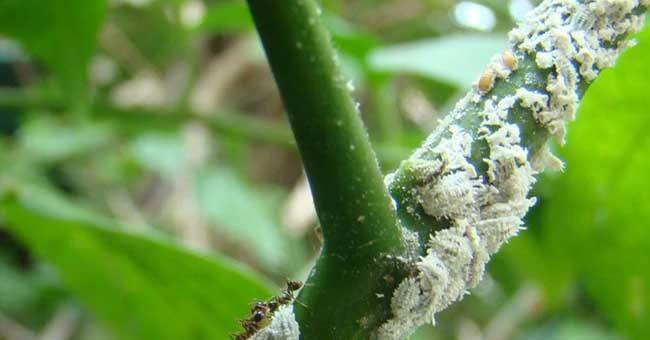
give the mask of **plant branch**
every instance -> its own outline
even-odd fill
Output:
[[[346,86],[347,81],[341,71],[327,31],[322,25],[318,8],[313,0],[292,0],[279,3],[274,0],[249,0],[248,3],[285,105],[311,187],[324,238],[321,256],[299,296],[295,308],[302,339],[368,339],[369,333],[388,317],[388,288],[383,277],[403,276],[404,272],[393,260],[404,252],[402,235],[374,153],[359,114]]]
[[[419,234],[422,257],[416,262],[417,274],[402,281],[394,293],[391,304],[392,318],[378,329],[378,338],[389,340],[407,338],[418,326],[433,321],[433,316],[461,298],[481,281],[489,258],[506,242],[518,233],[528,210],[535,202],[529,195],[537,173],[548,167],[561,169],[563,164],[548,151],[547,142],[551,137],[563,145],[566,125],[575,118],[580,99],[602,69],[613,66],[617,58],[629,45],[627,38],[641,28],[648,0],[609,1],[605,0],[545,0],[516,28],[510,32],[510,48],[500,56],[496,56],[470,92],[463,98],[422,146],[389,177],[389,188],[398,205],[398,214],[404,226]]]

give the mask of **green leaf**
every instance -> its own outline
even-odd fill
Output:
[[[345,19],[330,11],[325,11],[323,18],[324,23],[328,28],[331,33],[333,43],[335,47],[345,55],[353,57],[362,63],[366,63],[368,54],[379,46],[379,39],[347,21]]]
[[[20,188],[17,195],[7,195],[0,202],[0,213],[10,230],[24,242],[39,256],[57,269],[66,287],[90,307],[108,325],[120,339],[146,339],[167,340],[190,339],[226,339],[228,334],[239,330],[236,320],[248,314],[249,304],[257,298],[264,298],[270,296],[270,289],[252,274],[225,259],[193,253],[155,237],[123,231],[52,195]]]
[[[210,221],[216,224],[220,231],[243,245],[264,264],[275,269],[287,263],[293,256],[291,243],[286,234],[281,231],[279,220],[280,203],[285,193],[268,187],[253,190],[234,172],[226,168],[217,168],[205,171],[198,176],[195,188],[198,199],[199,205]]]
[[[131,143],[131,151],[137,163],[149,171],[153,171],[165,176],[172,177],[182,170],[182,166],[184,162],[183,140],[178,133],[144,133],[137,136]]]
[[[423,76],[445,81],[463,88],[467,88],[476,81],[486,65],[495,54],[502,53],[506,47],[506,39],[500,34],[496,35],[486,34],[462,34],[460,35],[451,35],[441,38],[408,43],[387,47],[380,48],[372,52],[369,57],[369,62],[374,71],[383,71],[405,73]]]
[[[45,63],[47,67],[58,79],[67,98],[76,103],[84,99],[87,93],[87,73],[89,61],[95,50],[97,34],[103,19],[106,9],[106,0],[2,0],[0,4],[0,33],[5,34],[17,40],[37,59]]]
[[[527,334],[519,338],[522,340],[620,340],[619,336],[610,333],[591,323],[583,321],[570,319],[568,320],[563,320],[560,322],[554,322],[541,328]]]
[[[187,58],[187,54],[191,49],[191,36],[186,27],[180,24],[180,20],[176,19],[181,2],[176,0],[170,1],[152,1],[146,6],[119,6],[110,9],[111,23],[116,25],[137,49],[138,54],[131,55],[126,59],[117,60],[122,64],[136,68],[131,71],[137,71],[143,69],[153,69],[161,72],[169,66],[170,60],[177,60],[174,58]]]
[[[21,126],[18,135],[18,139],[20,150],[26,157],[37,161],[50,162],[54,162],[63,160],[96,150],[110,140],[112,133],[110,126],[105,124],[88,122],[80,123],[55,119],[50,116],[44,115],[28,121]]]
[[[236,0],[232,1],[227,1],[211,6],[208,11],[198,29],[201,31],[216,34],[238,33],[239,32],[251,31],[254,27],[254,25],[245,1],[241,0]]]
[[[571,126],[567,146],[563,153],[568,165],[566,174],[555,178],[549,183],[556,189],[544,198],[542,225],[530,229],[541,227],[547,251],[554,259],[571,263],[590,295],[614,323],[630,338],[641,339],[650,337],[650,270],[650,230],[647,226],[650,219],[650,190],[648,190],[647,175],[650,171],[650,110],[647,83],[650,78],[650,69],[647,62],[650,58],[650,31],[646,30],[639,38],[639,45],[624,54],[614,69],[606,70],[587,93],[580,109],[578,122]]]
[[[6,263],[5,259],[0,259],[0,311],[4,314],[20,317],[23,322],[27,321],[30,324],[40,321],[47,321],[48,313],[52,311],[55,307],[65,296],[57,283],[55,275],[49,270],[43,266],[38,266],[30,270],[18,269]]]

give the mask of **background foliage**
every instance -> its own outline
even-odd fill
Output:
[[[0,339],[227,339],[254,300],[274,295],[285,278],[304,278],[318,250],[319,236],[313,209],[281,104],[243,1],[151,0],[3,0],[0,7]],[[505,247],[490,267],[490,276],[470,297],[441,315],[437,328],[422,329],[417,339],[642,339],[650,336],[649,236],[646,230],[650,205],[645,175],[650,171],[647,81],[650,77],[650,30],[639,36],[639,46],[625,54],[615,69],[606,71],[588,92],[561,156],[567,161],[567,172],[545,174],[535,190],[540,202],[528,218],[528,230]],[[323,0],[323,19],[332,33],[385,171],[393,169],[424,137],[471,84],[492,55],[503,50],[507,31],[532,4],[526,0],[464,2],[448,0]]]

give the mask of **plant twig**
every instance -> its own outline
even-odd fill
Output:
[[[387,317],[388,295],[390,288],[382,277],[401,276],[394,259],[404,252],[403,238],[375,156],[358,112],[346,86],[347,80],[341,72],[327,32],[321,23],[319,9],[313,0],[293,0],[280,2],[273,0],[249,0],[248,3],[285,105],[310,184],[323,233],[324,241],[321,255],[298,299],[295,309],[302,339],[367,339],[374,328]]]

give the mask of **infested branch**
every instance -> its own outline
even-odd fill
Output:
[[[524,216],[536,200],[529,195],[537,173],[547,167],[562,168],[562,163],[549,152],[546,143],[550,137],[563,145],[567,122],[574,121],[580,97],[602,69],[613,66],[618,56],[630,44],[626,37],[640,29],[648,0],[546,0],[527,16],[526,20],[510,32],[510,51],[495,57],[472,91],[463,99],[422,146],[389,177],[389,187],[398,203],[398,213],[405,227],[419,232],[424,255],[416,262],[416,275],[401,282],[391,299],[392,318],[380,327],[377,334],[378,339],[404,339],[420,325],[434,322],[434,315],[461,298],[481,281],[489,257],[522,228]]]
[[[385,181],[396,210],[382,204],[381,192],[369,201],[342,201],[348,224],[330,218],[339,211],[330,204],[337,201],[319,194],[318,182],[334,173],[352,177],[365,173],[363,168],[319,160],[312,164],[326,164],[327,174],[317,169],[312,170],[310,180],[317,205],[325,233],[325,244],[319,261],[294,306],[296,315],[288,307],[273,317],[268,326],[255,335],[256,339],[340,338],[351,339],[405,339],[423,324],[434,323],[434,315],[459,300],[481,281],[488,261],[499,248],[522,229],[524,216],[535,201],[529,194],[538,173],[548,167],[562,169],[562,162],[550,153],[547,144],[551,138],[563,145],[567,122],[574,120],[580,98],[602,69],[613,66],[617,58],[630,44],[627,37],[640,29],[649,0],[545,0],[509,35],[510,49],[494,58],[473,88],[441,123],[436,131]],[[256,21],[286,102],[309,175],[309,164],[318,154],[324,140],[342,138],[339,160],[345,162],[347,156],[359,164],[366,164],[353,154],[358,144],[347,145],[349,139],[334,128],[320,140],[308,140],[320,129],[303,121],[304,117],[290,111],[308,110],[312,103],[318,108],[310,119],[323,119],[321,127],[329,128],[333,121],[327,121],[328,110],[349,110],[350,104],[343,94],[330,105],[320,98],[322,90],[308,87],[324,79],[335,80],[333,91],[343,87],[334,64],[327,62],[325,71],[313,70],[321,57],[331,58],[330,49],[318,50],[323,38],[318,31],[312,1],[297,0],[296,7],[281,9],[277,3],[266,0],[249,0]],[[280,21],[292,21],[292,14],[306,16],[295,20],[303,31],[293,31],[290,26],[271,29],[273,15],[281,15]],[[339,193],[326,186],[322,192],[345,196],[352,192]],[[371,203],[373,215],[362,213],[368,209],[358,203]],[[297,67],[307,75],[289,76]],[[365,186],[376,181],[374,169]],[[305,45],[314,53],[302,55]],[[314,37],[304,36],[305,32],[319,33]],[[392,235],[396,228],[402,235]],[[395,211],[400,222],[393,220]],[[301,146],[301,138],[309,142]]]

